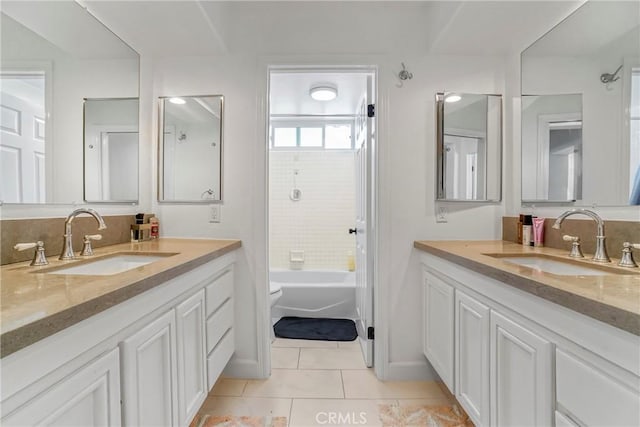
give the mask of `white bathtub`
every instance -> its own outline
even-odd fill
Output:
[[[323,318],[355,318],[355,273],[344,271],[306,270],[271,270],[270,275],[270,281],[281,285],[283,294],[277,304],[272,311],[272,317],[277,318],[288,316]]]

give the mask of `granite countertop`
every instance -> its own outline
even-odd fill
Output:
[[[577,276],[557,275],[539,271],[529,267],[517,265],[485,254],[516,254],[520,255],[543,254],[564,259],[588,267],[599,268],[598,264],[587,259],[579,260],[568,258],[566,250],[528,247],[505,241],[414,241],[414,247],[442,258],[499,281],[578,312],[636,335],[640,335],[640,269],[617,267],[617,260],[605,265],[611,274],[596,276]]]
[[[216,240],[160,238],[152,241],[112,245],[94,250],[95,256],[85,260],[61,261],[50,256],[49,265],[41,267],[31,267],[28,262],[9,264],[0,267],[0,339],[1,357],[8,355],[165,282],[240,247],[240,240]],[[143,266],[112,275],[79,275],[49,274],[45,271],[95,260],[118,252],[171,255],[165,258]]]

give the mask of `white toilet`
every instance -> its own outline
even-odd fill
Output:
[[[282,293],[281,284],[277,283],[270,282],[270,301],[271,311],[273,311],[273,307],[277,304],[278,300],[282,297],[283,291]],[[274,330],[272,325],[271,330],[271,336],[272,342],[276,339]]]

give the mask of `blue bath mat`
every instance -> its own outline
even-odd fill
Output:
[[[357,337],[357,332],[355,322],[349,319],[314,318],[292,317],[283,317],[274,325],[274,329],[276,337],[283,338],[313,340],[338,341],[354,341]]]

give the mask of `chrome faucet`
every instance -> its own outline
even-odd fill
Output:
[[[611,261],[607,253],[605,243],[604,226],[604,222],[600,216],[591,210],[583,209],[575,209],[564,212],[557,218],[552,228],[556,229],[560,229],[560,226],[566,218],[572,215],[580,214],[585,215],[594,220],[597,224],[596,247],[595,253],[592,259],[594,261],[603,263]]]
[[[62,252],[59,258],[61,260],[67,260],[74,259],[75,255],[73,250],[71,226],[74,219],[77,216],[84,213],[88,214],[94,217],[99,224],[98,230],[102,230],[108,228],[100,214],[93,209],[87,208],[81,208],[75,210],[66,218],[65,223],[64,245],[63,246]]]

